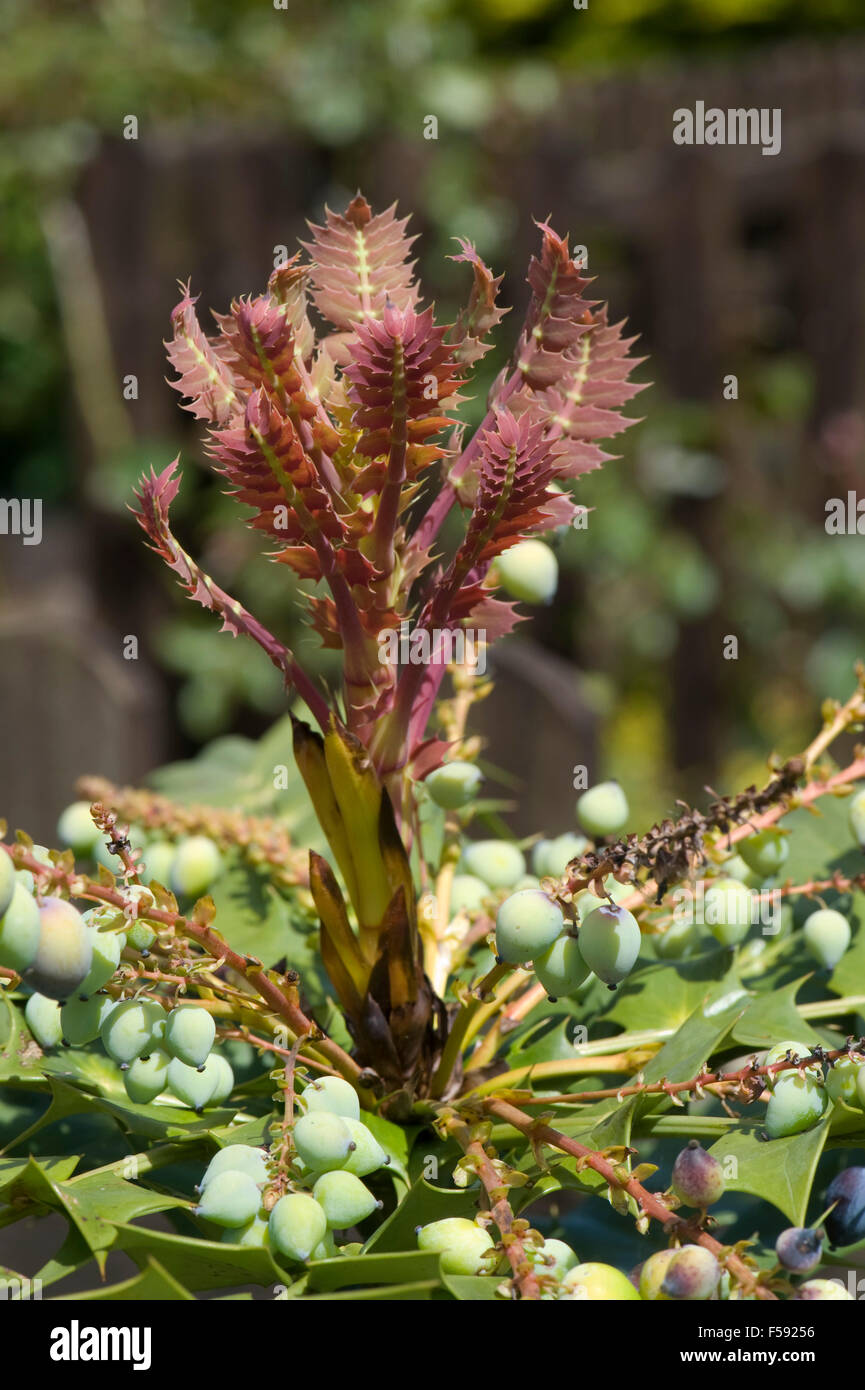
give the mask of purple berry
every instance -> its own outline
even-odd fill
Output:
[[[686,1205],[698,1208],[705,1208],[719,1200],[725,1189],[725,1180],[721,1165],[716,1158],[705,1151],[697,1140],[691,1140],[678,1156],[673,1167],[672,1185],[676,1194]]]

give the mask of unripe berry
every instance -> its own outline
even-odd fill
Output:
[[[669,1263],[677,1252],[672,1249],[666,1249],[655,1252],[641,1266],[639,1281],[639,1294],[645,1301],[667,1301],[668,1295],[663,1292],[663,1285]]]
[[[450,909],[452,915],[462,912],[470,913],[480,911],[484,901],[490,897],[490,888],[485,882],[471,874],[455,874],[451,886]]]
[[[793,1059],[802,1059],[810,1055],[812,1049],[809,1044],[794,1040],[784,1040],[771,1047],[764,1056],[763,1065],[769,1067],[788,1058],[788,1054]],[[779,1071],[767,1073],[765,1077],[767,1088],[772,1090],[779,1079],[794,1073],[792,1067]],[[822,1079],[822,1066],[816,1061],[806,1068],[807,1074],[816,1080]]]
[[[244,1227],[258,1212],[261,1205],[261,1193],[255,1182],[245,1173],[228,1170],[217,1175],[205,1187],[195,1214],[218,1225],[231,1228]]]
[[[640,1294],[630,1281],[620,1270],[602,1263],[584,1263],[575,1266],[567,1272],[561,1282],[560,1298],[569,1301],[639,1301]]]
[[[218,1074],[206,1064],[201,1070],[186,1063],[175,1057],[170,1062],[167,1074],[167,1089],[179,1100],[199,1113],[213,1101],[217,1086]]]
[[[700,938],[699,928],[693,916],[675,917],[663,933],[652,938],[657,955],[664,960],[680,959],[688,955],[698,946]]]
[[[547,854],[553,842],[550,838],[541,838],[533,847],[531,853],[531,866],[534,873],[538,878],[543,877],[548,874],[547,863]]]
[[[105,1021],[117,1006],[116,1001],[105,995],[96,994],[84,1000],[76,997],[63,1004],[61,1011],[61,1022],[64,1041],[73,1046],[84,1046],[98,1037]]]
[[[366,1176],[382,1167],[387,1161],[387,1154],[367,1126],[359,1120],[343,1116],[355,1146],[342,1170],[360,1178]]]
[[[859,1078],[862,1073],[865,1060],[860,1054],[852,1054],[836,1060],[827,1071],[825,1085],[828,1095],[833,1102],[842,1101],[853,1109],[864,1108],[863,1099],[865,1095],[865,1078],[863,1078],[863,1089],[860,1095]]]
[[[850,797],[848,809],[848,817],[851,830],[856,842],[861,848],[865,849],[865,787]]]
[[[379,1207],[378,1201],[358,1177],[347,1171],[332,1170],[324,1173],[314,1184],[313,1195],[324,1211],[329,1229],[343,1230],[360,1223]]]
[[[313,1111],[298,1117],[293,1129],[293,1140],[298,1155],[310,1169],[320,1172],[342,1168],[350,1157],[352,1141],[350,1131],[343,1117],[320,1111]]]
[[[433,801],[439,806],[445,809],[456,809],[465,805],[476,796],[483,779],[480,769],[475,764],[456,760],[444,764],[430,773],[424,781],[424,785]]]
[[[142,878],[145,883],[157,882],[165,887],[169,886],[177,849],[174,844],[168,841],[154,841],[145,847],[143,855],[143,863]]]
[[[38,992],[62,1001],[78,992],[90,969],[92,961],[92,937],[80,913],[69,903],[57,898],[46,898],[39,909],[40,929],[38,949],[33,963],[28,972],[28,981]]]
[[[691,1140],[675,1159],[672,1175],[672,1185],[676,1194],[686,1205],[698,1208],[706,1208],[720,1199],[725,1189],[725,1181],[722,1166],[715,1157],[704,1150],[697,1140]]]
[[[103,988],[113,977],[118,967],[125,939],[124,932],[102,929],[91,913],[84,913],[84,919],[91,937],[92,953],[90,969],[79,987],[79,994],[88,996]],[[115,919],[122,914],[114,913]]]
[[[165,1041],[166,1048],[172,1055],[188,1065],[196,1067],[203,1066],[209,1055],[215,1039],[215,1023],[211,1014],[204,1008],[195,1004],[187,1003],[172,1010],[166,1020]]]
[[[558,565],[555,554],[543,541],[530,537],[513,545],[496,558],[496,571],[500,584],[512,597],[530,604],[548,603],[555,594],[558,581]]]
[[[213,1178],[226,1171],[243,1172],[259,1185],[263,1185],[268,1181],[269,1173],[266,1155],[262,1149],[250,1145],[232,1144],[224,1147],[211,1159],[199,1186],[202,1191]]]
[[[731,947],[743,940],[751,926],[752,902],[751,891],[735,878],[718,878],[706,889],[703,906],[705,924],[712,936],[723,946]]]
[[[13,870],[12,881],[12,893],[4,914],[0,919],[0,965],[22,974],[33,965],[38,953],[41,927],[41,918],[36,901],[21,883],[16,881]],[[3,851],[2,863],[11,863]]]
[[[546,1238],[540,1250],[532,1257],[539,1272],[555,1278],[560,1279],[571,1269],[578,1265],[579,1261],[577,1254],[564,1242],[555,1238]]]
[[[4,915],[11,902],[16,882],[15,871],[12,858],[0,847],[0,919]]]
[[[683,1301],[704,1301],[710,1298],[720,1280],[721,1268],[712,1251],[695,1244],[689,1244],[675,1251],[665,1270],[660,1292],[668,1299]]]
[[[803,937],[808,952],[817,963],[826,969],[834,969],[849,947],[851,938],[851,929],[848,921],[842,914],[832,909],[821,909],[808,916],[803,928]]]
[[[796,1300],[806,1301],[817,1300],[836,1300],[853,1301],[853,1296],[838,1279],[812,1279],[801,1285],[794,1296]]]
[[[219,874],[222,866],[221,856],[216,845],[207,836],[199,835],[180,841],[172,867],[170,888],[180,897],[197,898],[206,893]]]
[[[101,1039],[107,1053],[118,1064],[128,1064],[150,1051],[157,1041],[157,1031],[164,1019],[164,1012],[160,1005],[148,999],[130,999],[121,1002],[104,1021],[101,1028]]]
[[[857,1243],[865,1237],[865,1167],[854,1166],[841,1171],[830,1184],[826,1193],[826,1205],[835,1204],[833,1210],[826,1215],[824,1223],[830,1242],[835,1246],[845,1246]]]
[[[552,840],[539,842],[544,848],[540,855],[533,852],[532,861],[533,867],[540,877],[548,876],[558,878],[564,874],[569,863],[580,856],[588,846],[589,842],[585,837],[574,832],[566,832]],[[541,847],[536,845],[535,852]]]
[[[302,1094],[302,1100],[307,1112],[320,1111],[345,1117],[358,1121],[360,1117],[359,1099],[355,1088],[343,1078],[332,1076],[323,1076],[308,1082]]]
[[[54,1048],[62,1042],[61,1009],[59,1002],[35,992],[28,1000],[24,1012],[26,1022],[29,1029],[42,1049]]]
[[[808,1074],[790,1071],[777,1075],[767,1108],[765,1122],[767,1133],[774,1139],[804,1132],[814,1127],[824,1115],[828,1105],[828,1097],[824,1086]]]
[[[137,920],[131,923],[125,934],[125,941],[128,946],[147,956],[152,948],[156,940],[156,932],[150,924],[143,920]]]
[[[101,833],[95,824],[90,813],[90,803],[85,801],[75,801],[62,812],[57,825],[57,835],[60,842],[79,856],[92,856],[101,838]]]
[[[796,1274],[808,1273],[819,1265],[822,1256],[823,1244],[822,1237],[817,1231],[810,1228],[791,1227],[782,1232],[776,1242],[775,1249],[779,1262],[789,1271]]]
[[[503,961],[516,964],[531,960],[548,949],[565,928],[562,910],[542,890],[526,889],[512,894],[500,905],[496,919],[496,951]]]
[[[494,1248],[494,1243],[488,1232],[466,1218],[446,1218],[424,1225],[417,1233],[417,1242],[420,1250],[440,1254],[440,1266],[443,1273],[455,1275],[476,1275],[489,1267],[485,1255]]]
[[[270,1244],[269,1227],[269,1219],[257,1213],[244,1225],[235,1229],[225,1228],[220,1238],[222,1243],[230,1244],[248,1248],[268,1248]]]
[[[207,1059],[203,1069],[204,1073],[214,1079],[214,1090],[209,1103],[215,1106],[223,1104],[230,1096],[235,1084],[235,1079],[232,1067],[219,1050],[213,1050]]]
[[[604,891],[600,896],[590,889],[586,889],[580,892],[573,901],[577,911],[580,921],[601,905],[608,904],[610,900],[615,903],[620,903],[632,895],[634,890],[632,886],[620,883],[608,874],[603,883]]]
[[[171,1060],[171,1055],[159,1048],[154,1048],[148,1056],[135,1059],[123,1074],[124,1085],[129,1099],[138,1104],[147,1104],[167,1088],[168,1080],[168,1070]]]
[[[117,874],[123,865],[120,857],[109,850],[107,841],[100,834],[93,852],[93,857],[97,863],[101,864],[111,872]],[[146,837],[143,831],[134,826],[129,828],[127,838],[132,849],[143,849],[146,842]]]
[[[579,797],[576,806],[576,814],[582,828],[590,835],[597,837],[604,837],[616,834],[625,827],[629,816],[629,807],[624,791],[617,781],[607,781],[595,785]]]
[[[639,954],[641,939],[639,924],[630,912],[620,906],[603,905],[588,914],[579,929],[579,945],[581,954],[587,966],[608,986],[615,986],[629,974]]]
[[[327,1219],[323,1210],[313,1197],[300,1193],[291,1193],[281,1197],[272,1208],[269,1219],[269,1230],[271,1245],[280,1254],[292,1262],[305,1263],[325,1236],[327,1232]]]
[[[526,863],[523,854],[515,844],[501,840],[482,840],[467,845],[463,854],[463,864],[468,873],[476,876],[491,888],[511,888],[526,873]]]
[[[535,957],[532,963],[535,974],[549,996],[554,999],[567,996],[575,992],[588,978],[590,971],[581,954],[578,941],[573,936],[561,935],[541,956]]]
[[[781,870],[789,855],[789,844],[787,835],[781,831],[771,827],[742,840],[739,845],[739,853],[747,865],[756,873],[766,878],[774,876]]]
[[[35,891],[35,885],[34,876],[30,870],[21,868],[15,871],[16,881],[21,883],[25,890],[32,895]],[[34,844],[29,849],[29,854],[38,861],[46,866],[51,864],[50,852],[45,846]]]
[[[328,1231],[323,1239],[314,1249],[310,1258],[314,1262],[337,1257],[339,1253],[336,1246],[332,1232]]]

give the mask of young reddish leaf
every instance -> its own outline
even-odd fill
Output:
[[[419,297],[413,277],[414,263],[406,264],[414,238],[404,235],[409,218],[396,219],[396,204],[374,217],[368,203],[359,193],[341,216],[326,208],[325,226],[310,225],[314,241],[302,244],[311,256],[310,280],[314,302],[322,314],[338,329],[347,330],[364,321],[381,317],[388,300],[401,310],[414,308]]]
[[[237,394],[232,372],[212,341],[205,335],[199,323],[194,306],[198,299],[191,298],[188,284],[181,284],[183,297],[172,314],[173,338],[165,343],[168,357],[179,378],[168,383],[187,399],[183,406],[196,417],[214,423],[224,423],[243,405]]]
[[[462,238],[456,238],[461,248],[461,252],[451,257],[453,261],[470,263],[473,269],[473,282],[467,307],[461,310],[455,323],[448,333],[448,337],[454,346],[456,359],[461,364],[470,365],[479,360],[490,350],[491,344],[483,341],[510,309],[498,308],[496,302],[503,275],[495,277],[479,256],[471,242]]]

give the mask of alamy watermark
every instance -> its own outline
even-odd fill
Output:
[[[42,535],[42,500],[26,498],[0,498],[0,535],[13,535],[20,536],[24,545],[37,545],[41,543]]]
[[[707,108],[705,102],[697,101],[694,108],[677,108],[673,114],[673,141],[680,145],[761,145],[763,156],[775,156],[781,151],[782,108]]]
[[[403,621],[398,629],[388,629],[378,636],[379,660],[386,665],[467,665],[478,675],[486,673],[486,657],[487,639],[486,630],[463,628],[429,629],[418,627],[412,630],[409,622]]]
[[[674,921],[686,925],[704,925],[709,927],[728,924],[728,911],[734,912],[736,922],[744,925],[744,915],[738,898],[730,907],[725,895],[711,892],[711,881],[706,889],[701,879],[694,887],[682,885],[671,894]],[[761,925],[763,936],[775,935],[780,931],[783,896],[778,889],[760,893],[749,890],[748,924],[752,926]]]

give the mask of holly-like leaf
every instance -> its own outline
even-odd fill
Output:
[[[165,344],[170,362],[179,375],[168,383],[185,398],[184,407],[196,417],[214,423],[224,423],[242,406],[231,369],[212,340],[204,334],[195,311],[196,300],[190,296],[189,284],[181,285],[183,296],[172,314],[173,338]]]
[[[309,224],[313,235],[312,243],[301,243],[311,256],[310,279],[313,300],[320,311],[337,329],[347,330],[368,319],[380,317],[388,300],[401,310],[415,308],[418,296],[413,277],[413,263],[406,264],[414,238],[404,235],[408,218],[396,219],[396,204],[376,216],[359,193],[341,216],[325,208],[325,225]]]

